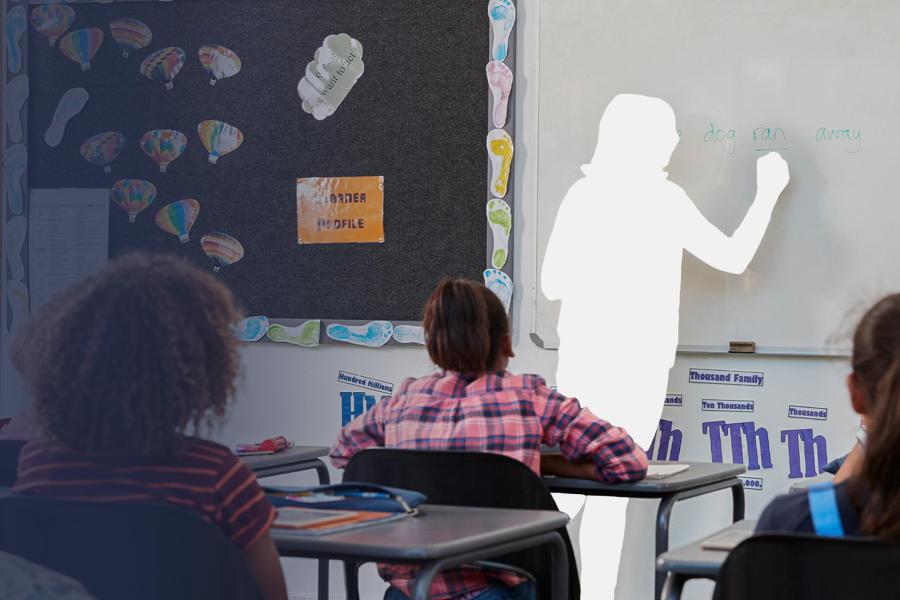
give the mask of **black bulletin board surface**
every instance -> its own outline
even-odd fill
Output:
[[[181,0],[170,2],[73,3],[77,16],[72,28],[99,27],[106,37],[86,73],[32,30],[27,37],[31,94],[28,107],[29,183],[30,188],[84,187],[108,189],[117,178],[149,179],[158,189],[157,200],[131,224],[119,206],[110,206],[110,256],[138,249],[174,253],[211,267],[198,242],[203,232],[223,231],[241,240],[246,252],[242,261],[222,268],[219,275],[235,292],[247,313],[296,318],[419,320],[424,300],[439,278],[450,274],[479,280],[485,267],[487,187],[485,137],[490,128],[485,117],[490,100],[484,69],[490,53],[490,31],[485,2],[422,2],[418,0]],[[385,179],[384,244],[297,245],[296,182],[297,177],[380,175]],[[365,72],[333,115],[320,122],[302,110],[296,87],[325,36],[345,32],[362,43]],[[242,129],[246,139],[239,149],[211,165],[197,134],[197,124],[204,119],[219,119]],[[139,138],[150,129],[176,129],[188,135],[188,149],[164,172],[139,149]],[[186,198],[199,199],[202,211],[186,245],[155,225],[154,214],[167,203]],[[61,95],[72,87],[85,87],[91,96],[84,110],[69,123],[62,144],[52,149],[42,139]],[[188,57],[171,90],[142,76],[138,67],[145,56],[165,46],[183,47]],[[81,142],[102,131],[122,131],[126,147],[108,174],[80,157]],[[239,74],[212,86],[196,55],[201,45],[223,44],[238,54],[244,66]],[[125,59],[109,32],[108,22],[119,17],[136,17],[152,28],[153,42]]]

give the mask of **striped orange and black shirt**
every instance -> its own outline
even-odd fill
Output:
[[[16,493],[75,500],[121,502],[161,502],[190,510],[219,527],[240,550],[245,550],[255,543],[269,528],[275,517],[275,510],[266,498],[253,473],[223,445],[187,436],[179,450],[171,457],[157,457],[126,455],[119,453],[88,453],[71,451],[51,442],[38,440],[27,443],[20,454],[18,478],[12,490]]]

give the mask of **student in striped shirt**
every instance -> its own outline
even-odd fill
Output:
[[[112,261],[107,268],[48,303],[14,344],[14,362],[28,383],[44,436],[28,443],[21,452],[15,493],[79,501],[106,502],[160,502],[191,511],[219,528],[240,549],[266,600],[283,600],[288,598],[277,552],[268,531],[276,513],[250,471],[227,448],[192,435],[220,424],[233,397],[240,361],[233,328],[240,318],[229,290],[214,277],[173,257],[134,254]]]
[[[643,478],[647,468],[647,457],[624,430],[602,420],[576,401],[552,390],[537,375],[515,375],[505,370],[513,354],[509,322],[501,301],[483,285],[462,279],[446,279],[440,283],[426,303],[423,320],[428,354],[441,371],[401,383],[394,396],[381,402],[343,428],[330,453],[333,465],[342,469],[354,454],[370,447],[482,451],[503,454],[519,460],[534,471],[609,481],[629,481]],[[526,600],[535,598],[534,585],[511,573],[465,568],[440,573],[435,579],[429,597],[439,600]],[[391,584],[384,600],[407,599],[416,568],[402,565],[378,565],[381,576]],[[541,445],[558,446],[565,460],[542,460]]]

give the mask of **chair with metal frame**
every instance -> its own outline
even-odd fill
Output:
[[[769,600],[819,600],[823,598],[865,598],[869,600],[896,598],[900,589],[900,543],[864,538],[829,538],[806,534],[765,534],[748,538],[733,549],[720,570],[713,600],[748,600],[762,598]]]
[[[17,471],[19,454],[26,441],[8,439],[0,440],[0,487],[11,487],[17,478]]]
[[[377,448],[365,450],[355,455],[347,465],[344,474],[344,481],[375,483],[386,486],[416,490],[426,495],[429,503],[456,506],[542,510],[558,510],[552,496],[539,476],[522,463],[505,455],[463,451],[433,451]],[[514,571],[535,581],[539,598],[550,598],[551,575],[549,549],[537,548],[497,558],[491,562],[479,561],[479,565]],[[569,567],[569,592],[571,600],[578,600],[580,592],[576,563],[572,546],[565,528],[559,531],[565,543]],[[357,564],[344,564],[348,597],[352,600],[358,599]]]
[[[191,512],[163,504],[72,501],[19,495],[0,498],[0,550],[16,555],[80,581],[91,594],[100,600],[127,598],[132,600],[216,598],[220,600],[260,600],[261,593],[241,553],[220,529]]]

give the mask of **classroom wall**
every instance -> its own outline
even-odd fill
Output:
[[[792,462],[806,474],[803,433],[782,433],[807,429],[826,438],[829,459],[850,448],[856,423],[842,390],[847,363],[833,359],[680,355],[671,373],[669,393],[681,396],[681,405],[666,406],[662,419],[671,423],[668,445],[657,437],[654,459],[665,446],[663,458],[673,458],[674,439],[681,438],[679,460],[742,462],[747,465],[753,457],[747,445],[748,431],[756,435],[756,461],[748,472],[747,515],[753,519],[771,497],[789,488]],[[340,370],[396,385],[405,377],[425,375],[432,368],[423,348],[389,347],[373,350],[355,347],[330,346],[310,349],[261,344],[245,348],[245,376],[232,418],[219,437],[228,444],[282,433],[303,444],[330,445],[342,422],[342,392],[353,402],[353,391],[379,399],[382,393],[338,381]],[[541,373],[552,383],[557,353],[539,349],[529,338],[533,318],[535,223],[530,216],[536,214],[536,120],[527,116],[536,114],[535,79],[537,75],[538,0],[518,1],[519,66],[516,79],[518,114],[524,115],[516,142],[518,219],[514,225],[514,240],[519,252],[515,266],[516,294],[513,305],[516,358],[511,362],[511,371]],[[655,502],[641,501],[633,503],[620,577],[620,598],[649,600],[652,581],[652,551]],[[671,545],[683,544],[727,524],[730,518],[730,497],[727,491],[679,504],[673,512]],[[690,369],[723,369],[764,373],[763,387],[689,383]],[[285,562],[291,598],[315,598],[315,567],[312,561],[289,560]],[[828,408],[827,421],[787,418],[788,405]],[[380,598],[384,587],[371,568],[363,573],[361,592],[364,600]],[[689,583],[685,598],[709,598],[711,585],[705,582]],[[341,571],[332,568],[332,598],[342,597]],[[315,483],[309,474],[280,478],[284,483]],[[733,456],[732,431],[741,434],[739,457]],[[747,406],[748,399],[754,401],[753,411],[727,411],[727,406]],[[792,436],[798,444],[793,454],[789,452]],[[597,381],[597,393],[603,393],[604,381]],[[763,429],[768,443],[759,442]],[[720,405],[715,400],[740,401]]]
[[[824,446],[830,460],[851,448],[856,421],[848,405],[842,382],[848,370],[846,361],[826,358],[740,357],[724,355],[679,355],[671,374],[669,388],[672,398],[663,415],[665,434],[656,436],[653,458],[705,461],[741,462],[747,466],[747,516],[754,519],[768,500],[822,465],[816,452]],[[227,445],[282,434],[304,444],[330,445],[342,422],[346,400],[353,410],[354,392],[379,400],[383,392],[339,382],[341,371],[396,385],[405,377],[423,375],[432,368],[422,347],[387,347],[376,349],[331,345],[313,349],[258,343],[244,348],[245,373],[229,423],[216,436]],[[516,139],[516,198],[514,232],[516,293],[513,306],[516,357],[510,367],[512,371],[542,373],[552,385],[557,353],[539,349],[531,340],[535,288],[537,189],[537,53],[539,0],[518,0],[517,114],[523,116]],[[653,520],[656,502],[635,501],[632,508],[620,574],[620,599],[649,599],[652,582]],[[685,502],[673,511],[671,546],[683,544],[725,525],[730,517],[730,497],[725,491]],[[690,382],[691,369],[737,370],[764,374],[763,386],[736,386]],[[315,563],[290,559],[284,562],[292,599],[315,599]],[[364,600],[380,598],[384,587],[371,568],[364,570],[361,590]],[[6,415],[17,411],[19,394],[8,377],[3,383],[2,404]],[[826,420],[787,416],[790,405],[828,411]],[[711,584],[697,581],[688,584],[685,599],[709,599]],[[273,479],[273,483],[313,484],[315,476],[304,474]],[[342,574],[336,566],[332,570],[332,598],[343,598]],[[604,393],[604,381],[597,381],[597,393]],[[543,36],[566,32],[542,31]],[[740,435],[739,444],[733,444],[734,434]],[[755,457],[747,444],[752,439]]]
[[[807,473],[807,453],[803,433],[782,433],[811,429],[810,440],[820,435],[826,440],[829,459],[850,448],[855,423],[842,388],[847,363],[833,359],[680,355],[671,374],[669,392],[682,398],[664,410],[663,419],[671,424],[667,444],[658,435],[653,456],[681,460],[736,460],[731,432],[741,433],[740,462],[751,463],[747,442],[749,430],[760,440],[760,427],[766,431],[767,445],[756,440],[756,468],[748,471],[747,514],[753,519],[771,497],[786,490],[798,468]],[[376,349],[331,345],[311,349],[258,343],[243,349],[245,372],[230,421],[216,436],[227,445],[282,434],[303,444],[330,445],[340,427],[347,400],[352,411],[355,392],[378,400],[384,392],[339,382],[341,371],[396,385],[405,377],[423,375],[432,368],[422,347],[387,347]],[[536,79],[539,74],[537,55],[539,0],[518,0],[517,114],[522,115],[516,141],[516,183],[514,241],[517,252],[514,275],[516,290],[513,305],[516,356],[510,367],[512,371],[542,373],[552,385],[557,353],[539,349],[531,340],[535,288],[537,123]],[[620,574],[620,599],[649,599],[652,582],[652,550],[655,501],[635,501],[632,508]],[[730,500],[727,491],[685,502],[673,511],[671,545],[683,544],[726,524],[730,516]],[[765,383],[761,388],[689,383],[690,369],[723,369],[765,373]],[[311,561],[289,559],[284,562],[292,599],[315,599],[315,564]],[[384,587],[371,568],[366,568],[360,585],[364,600],[380,598]],[[786,414],[790,404],[828,409],[827,421],[791,418]],[[709,599],[711,585],[703,582],[690,582],[684,598]],[[754,411],[719,409],[715,400],[754,401]],[[272,483],[313,484],[315,476],[304,474],[271,479]],[[336,566],[332,570],[332,598],[343,598],[342,574]],[[9,403],[14,396],[6,380],[3,400]],[[597,381],[597,392],[603,393],[604,381]],[[678,453],[673,452],[678,438],[682,442]],[[542,35],[565,34],[545,30]],[[798,440],[792,451],[790,439]]]

